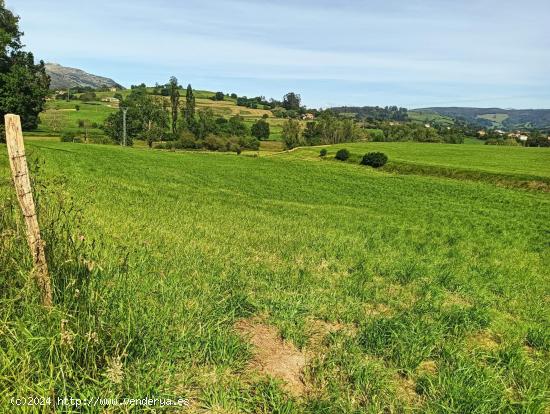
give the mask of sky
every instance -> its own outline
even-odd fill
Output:
[[[108,0],[81,1],[55,0],[7,0],[5,5],[21,16],[20,25],[25,34],[23,41],[36,58],[112,78],[123,85],[164,83],[173,75],[183,84],[191,83],[194,88],[279,99],[289,90],[301,94],[303,103],[309,107],[324,107],[344,105],[396,105],[412,108],[435,106],[463,106],[517,108],[550,108],[550,0],[333,0],[279,0],[275,2],[256,0],[184,0],[180,1]]]

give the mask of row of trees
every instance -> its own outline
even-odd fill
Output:
[[[339,117],[331,111],[323,111],[315,121],[307,122],[305,128],[302,128],[302,124],[296,119],[288,119],[283,126],[282,137],[284,144],[287,149],[291,149],[299,146],[308,145],[335,144],[345,142],[352,142],[366,139],[366,131],[353,120]]]
[[[293,111],[299,112],[305,109],[301,105],[301,96],[293,92],[289,92],[284,96],[282,101],[271,99],[267,100],[264,96],[249,98],[245,96],[237,97],[235,96],[237,106],[243,106],[254,109],[258,108],[274,110],[278,108],[282,110]]]
[[[332,111],[339,114],[352,114],[358,119],[369,121],[408,121],[408,112],[406,108],[394,106],[378,107],[380,106],[374,106],[352,107],[344,106],[342,107],[335,107],[331,108]]]
[[[464,142],[465,134],[461,129],[454,127],[446,126],[438,128],[434,127],[428,127],[422,124],[408,122],[403,124],[389,123],[383,123],[380,127],[382,134],[377,135],[373,135],[374,141],[383,141],[387,142],[402,141],[432,142],[436,143],[441,142],[459,144]]]
[[[117,142],[121,142],[123,135],[123,108],[127,109],[127,120],[126,127],[128,144],[132,145],[133,138],[141,138],[146,140],[151,148],[154,141],[163,140],[178,142],[170,145],[186,148],[231,149],[258,148],[257,138],[250,137],[250,132],[259,139],[266,139],[269,135],[269,124],[263,119],[256,122],[250,131],[241,116],[236,115],[228,119],[221,117],[216,117],[211,108],[196,110],[196,103],[194,94],[191,84],[187,86],[184,105],[180,105],[181,93],[182,89],[176,78],[172,77],[168,83],[168,95],[154,95],[149,93],[144,85],[132,87],[129,96],[120,102],[120,110],[110,115],[105,122],[103,127],[107,135]]]

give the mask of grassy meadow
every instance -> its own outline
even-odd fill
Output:
[[[397,169],[378,170],[332,160],[337,147],[329,147],[327,160],[318,158],[319,148],[309,148],[268,156],[248,156],[218,153],[151,151],[146,149],[27,140],[27,152],[42,161],[36,179],[56,294],[56,308],[48,315],[32,300],[23,238],[13,236],[20,223],[15,208],[4,205],[1,223],[0,286],[12,286],[0,296],[0,385],[8,399],[13,395],[134,397],[159,396],[188,398],[191,406],[178,412],[251,413],[367,413],[390,412],[467,413],[508,412],[544,413],[549,407],[550,376],[549,247],[550,195],[538,188],[501,187],[490,180],[475,180],[409,171],[402,175]],[[379,150],[388,154],[391,163],[414,164],[547,182],[550,175],[548,150],[489,146],[400,143],[360,143],[343,145],[351,151],[353,161],[367,151]],[[264,375],[255,363],[255,346],[236,327],[242,319],[271,326],[305,361],[299,389],[291,389],[279,377]],[[0,194],[3,200],[13,198],[5,147],[0,148]],[[73,412],[101,412],[106,408],[86,407]],[[111,407],[111,412],[133,412],[133,407]],[[162,412],[158,407],[138,411]],[[7,281],[15,277],[17,289]]]
[[[350,162],[357,163],[366,152],[383,152],[389,156],[389,163],[383,167],[385,171],[406,174],[429,175],[433,176],[492,182],[501,185],[509,186],[538,187],[543,190],[550,191],[550,152],[539,148],[529,148],[507,147],[491,148],[491,146],[467,144],[462,145],[425,143],[420,145],[413,142],[394,143],[374,142],[340,144],[331,146],[327,155],[328,159],[332,159],[338,149],[345,148],[350,151]],[[291,153],[282,153],[278,156],[290,158],[297,157],[310,160],[320,160],[318,147],[305,147]]]

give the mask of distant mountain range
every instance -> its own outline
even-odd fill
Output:
[[[432,107],[428,108],[421,108],[412,110],[412,112],[430,113],[448,117],[459,120],[463,120],[481,127],[488,128],[498,128],[510,130],[519,129],[532,128],[543,129],[550,128],[550,109],[512,109],[490,108],[450,107]]]
[[[54,63],[46,63],[46,73],[51,77],[50,89],[65,89],[79,87],[90,87],[95,89],[99,88],[111,87],[124,88],[112,79],[88,73],[80,69],[67,67]]]

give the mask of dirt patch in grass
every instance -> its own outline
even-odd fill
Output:
[[[305,388],[302,375],[306,362],[306,356],[291,343],[282,339],[279,334],[278,330],[274,327],[265,323],[259,318],[252,318],[250,319],[241,319],[235,323],[235,328],[237,332],[248,340],[253,347],[253,358],[250,364],[250,369],[260,372],[282,381],[286,391],[295,396],[300,396],[304,394]]]

